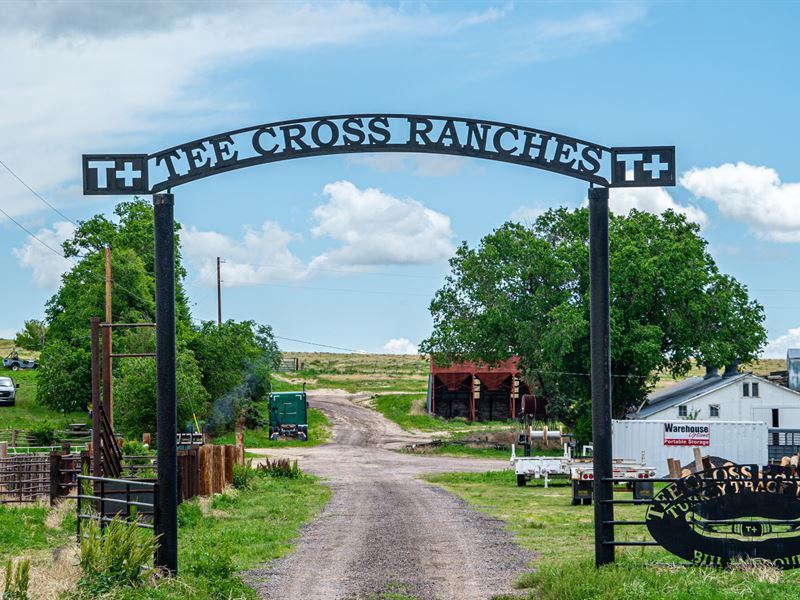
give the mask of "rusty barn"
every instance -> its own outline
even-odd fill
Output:
[[[437,365],[431,361],[428,385],[428,410],[431,414],[445,418],[462,417],[472,421],[485,421],[515,419],[521,414],[521,396],[530,393],[528,387],[521,378],[518,366],[518,357],[513,357],[507,360],[491,366],[471,362],[455,363],[446,367]],[[541,408],[536,411],[543,418],[545,414],[544,401]]]

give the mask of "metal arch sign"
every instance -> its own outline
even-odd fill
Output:
[[[605,187],[675,186],[675,146],[633,147],[613,148],[542,130],[498,122],[456,117],[396,114],[353,114],[298,119],[254,126],[202,138],[151,154],[99,154],[83,155],[83,194],[88,195],[111,195],[160,192],[193,181],[220,173],[256,165],[303,157],[370,152],[403,152],[454,155],[494,160],[552,171]]]
[[[649,506],[645,521],[650,534],[666,550],[695,564],[724,567],[732,561],[743,558],[757,558],[767,560],[780,569],[800,568],[800,481],[777,468],[773,473],[765,473],[756,465],[729,465],[713,468],[673,482],[658,493]]]

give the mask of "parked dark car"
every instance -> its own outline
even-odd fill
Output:
[[[15,406],[16,391],[19,387],[19,384],[15,384],[10,377],[0,377],[0,406]]]

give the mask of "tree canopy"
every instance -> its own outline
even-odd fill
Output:
[[[47,332],[47,327],[45,322],[37,319],[33,319],[24,321],[23,329],[16,334],[14,341],[15,345],[28,350],[39,351],[43,348]]]
[[[585,440],[590,426],[589,253],[588,211],[560,208],[541,215],[530,228],[509,222],[482,239],[477,248],[462,244],[450,262],[451,272],[429,306],[435,324],[430,336],[419,347],[440,363],[473,359],[491,364],[517,354],[527,381],[538,394],[547,396],[552,414],[577,427]],[[670,210],[659,216],[634,210],[625,216],[609,215],[612,397],[614,415],[620,416],[642,404],[661,372],[684,375],[694,361],[715,367],[755,359],[766,341],[763,306],[749,299],[746,288],[730,276],[720,273],[697,226]]]
[[[65,255],[77,260],[75,266],[62,276],[62,285],[46,305],[47,337],[42,351],[37,396],[39,402],[63,411],[87,408],[91,401],[90,318],[105,315],[105,247],[111,247],[112,297],[112,317],[115,322],[155,322],[153,208],[147,201],[136,199],[116,205],[114,220],[100,214],[80,223],[72,237],[63,244]],[[176,232],[176,324],[178,347],[176,370],[179,428],[207,417],[217,431],[224,430],[267,391],[270,373],[281,356],[270,328],[251,321],[225,323],[220,327],[210,321],[193,326],[183,283],[185,269],[181,267],[179,237]],[[114,361],[114,407],[117,425],[123,434],[134,435],[155,429],[155,365],[152,358],[127,358]],[[154,331],[150,329],[114,330],[114,352],[133,353],[153,352],[155,346]]]

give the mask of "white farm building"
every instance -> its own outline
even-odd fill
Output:
[[[714,369],[709,369],[704,377],[692,377],[649,396],[647,402],[636,411],[627,415],[627,419],[664,420],[686,419],[733,421],[761,421],[771,428],[800,429],[800,392],[749,373],[738,373],[735,367],[730,367],[721,375]]]

